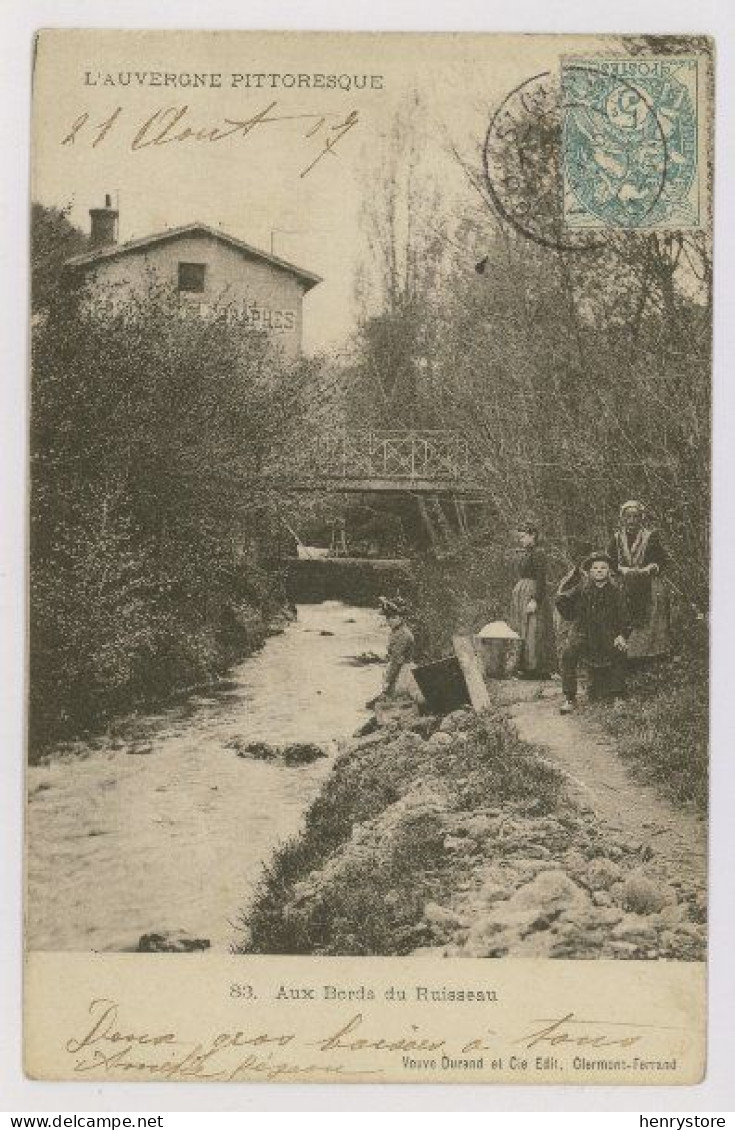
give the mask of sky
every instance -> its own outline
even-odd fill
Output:
[[[355,276],[370,256],[361,216],[386,168],[393,115],[417,93],[423,105],[420,174],[438,185],[450,206],[473,195],[450,147],[474,160],[493,110],[510,90],[534,74],[557,67],[562,41],[554,36],[371,35],[175,32],[52,31],[40,33],[34,79],[33,198],[46,205],[71,205],[70,219],[88,232],[90,207],[102,205],[108,192],[118,207],[120,242],[198,220],[211,225],[322,276],[324,281],[305,298],[304,345],[306,352],[344,349],[356,324]],[[574,51],[599,49],[600,40],[579,38]],[[192,74],[204,75],[204,86],[182,86]],[[308,76],[300,88],[285,85],[292,75]]]

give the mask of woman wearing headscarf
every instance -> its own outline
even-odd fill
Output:
[[[668,591],[663,577],[667,564],[667,556],[659,533],[646,522],[645,508],[640,502],[632,500],[623,504],[620,510],[619,526],[612,536],[607,550],[612,566],[622,581],[632,628],[628,641],[627,656],[632,660],[652,658],[666,654],[669,649],[669,604]]]
[[[526,524],[517,531],[521,550],[517,566],[517,580],[512,592],[509,620],[511,626],[523,640],[520,674],[528,679],[547,679],[556,663],[552,609],[547,590],[546,567],[546,557],[539,545],[539,530],[534,524]]]

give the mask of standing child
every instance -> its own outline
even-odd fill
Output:
[[[585,659],[589,674],[588,697],[590,701],[623,696],[625,689],[624,665],[628,637],[631,631],[624,594],[612,580],[610,557],[602,551],[589,556],[579,569],[575,570],[562,581],[557,594],[556,605],[562,617],[573,620],[573,631],[561,657],[562,688],[565,698],[560,710],[565,715],[575,709],[577,694],[577,668],[580,660]]]

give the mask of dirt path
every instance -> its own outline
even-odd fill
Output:
[[[548,748],[550,758],[568,775],[570,791],[590,809],[615,839],[641,844],[641,857],[656,860],[656,869],[668,878],[687,880],[691,885],[704,887],[706,882],[707,840],[706,823],[697,813],[672,805],[656,787],[639,781],[629,770],[611,739],[601,731],[583,707],[573,715],[560,716],[561,694],[556,686],[539,689],[538,684],[512,683],[501,684],[501,699],[510,706],[510,714],[523,741]]]

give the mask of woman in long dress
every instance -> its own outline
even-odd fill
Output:
[[[555,665],[553,614],[547,590],[545,555],[539,545],[539,530],[533,525],[527,525],[519,529],[518,536],[521,552],[517,567],[517,580],[512,592],[509,618],[511,626],[523,640],[520,670],[522,677],[534,679],[547,679]]]
[[[667,565],[667,555],[658,532],[647,524],[644,505],[632,499],[621,506],[619,526],[609,542],[608,549],[612,569],[616,571],[622,583],[632,627],[627,650],[628,660],[638,660],[653,658],[666,654],[669,649],[669,595],[664,576]]]

